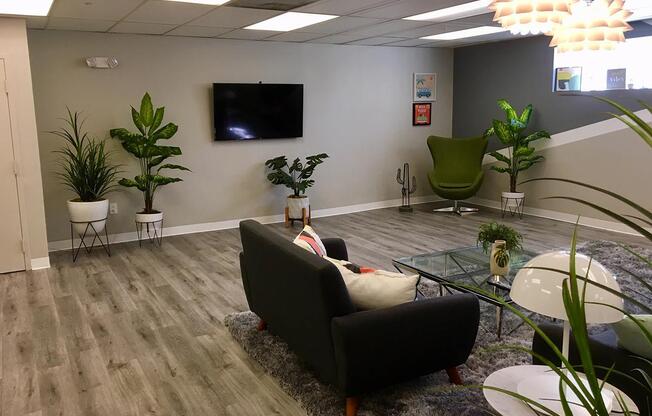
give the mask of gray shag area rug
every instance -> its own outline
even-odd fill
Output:
[[[254,360],[276,379],[282,388],[291,396],[312,416],[341,416],[344,408],[344,401],[334,388],[319,382],[282,340],[268,333],[256,331],[259,318],[250,311],[230,315],[225,318],[225,323],[234,338]],[[492,414],[480,389],[450,385],[446,373],[442,371],[366,395],[360,403],[359,416],[443,416],[447,415],[466,416]],[[495,307],[481,301],[481,320],[475,347],[466,364],[459,369],[466,385],[481,385],[487,376],[498,369],[531,362],[530,355],[499,347],[507,345],[531,346],[533,330],[526,325],[521,324],[520,318],[506,310],[503,323],[503,335],[500,341],[496,338]],[[648,281],[652,280],[652,272],[644,263],[613,243],[605,241],[595,241],[581,245],[579,251],[593,257],[617,276],[622,291],[646,304],[652,303],[652,297],[640,282],[631,277],[631,273]],[[439,287],[423,278],[419,289],[428,297],[437,296]],[[636,251],[648,258],[652,257],[652,248],[635,247]],[[632,313],[640,313],[636,305],[626,304],[626,308]],[[591,327],[593,333],[608,330],[605,326]],[[534,321],[543,321],[547,319],[534,315]]]

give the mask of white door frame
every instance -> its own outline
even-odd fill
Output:
[[[8,107],[12,142],[14,154],[14,164],[15,168],[20,219],[23,252],[24,256],[25,270],[31,270],[31,253],[28,235],[28,224],[26,218],[26,199],[22,173],[21,142],[19,134],[18,121],[15,111],[13,109],[18,108],[18,104],[15,102],[15,98],[11,92],[12,90],[10,67],[7,63],[9,59],[5,56],[0,55],[0,65],[4,66],[5,80],[4,79],[5,91],[0,92],[7,94]]]

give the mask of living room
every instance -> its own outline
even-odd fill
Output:
[[[530,415],[650,414],[652,398],[652,294],[651,89],[652,7],[647,0],[25,0],[0,2],[0,74],[5,90],[1,111],[4,165],[0,270],[2,415],[215,415]]]

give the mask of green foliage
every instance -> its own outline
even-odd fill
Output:
[[[133,155],[139,160],[140,174],[132,179],[122,178],[118,183],[125,187],[135,187],[143,193],[145,205],[143,213],[155,213],[153,206],[155,191],[161,186],[182,181],[179,177],[168,177],[161,174],[162,170],[175,170],[190,171],[190,169],[177,164],[161,164],[166,160],[172,157],[182,155],[180,147],[158,145],[157,141],[170,139],[175,135],[179,127],[171,122],[162,126],[165,108],[161,106],[154,111],[150,95],[146,93],[142,99],[139,111],[131,107],[132,120],[138,131],[134,133],[124,128],[111,129],[109,135],[120,140],[124,149]]]
[[[106,195],[116,187],[116,177],[119,173],[119,167],[111,163],[110,154],[105,148],[105,142],[96,140],[89,137],[87,132],[83,132],[84,121],[79,119],[79,113],[68,110],[68,117],[64,119],[66,126],[58,130],[49,132],[65,140],[66,145],[61,149],[56,151],[61,157],[59,164],[62,170],[56,174],[60,179],[62,184],[77,195],[79,202],[92,202],[105,199]]]
[[[510,191],[515,193],[518,179],[519,173],[528,169],[534,165],[544,160],[543,156],[534,154],[535,149],[529,146],[531,143],[539,139],[550,138],[549,132],[543,131],[539,131],[526,135],[525,132],[530,121],[533,110],[532,105],[528,105],[519,115],[513,107],[504,99],[497,100],[499,106],[505,113],[506,121],[493,120],[492,127],[485,132],[485,136],[490,136],[494,135],[509,149],[509,156],[506,156],[496,151],[489,153],[500,162],[504,163],[507,166],[492,166],[491,169],[500,173],[507,173],[510,177]]]
[[[322,153],[315,155],[306,157],[305,164],[301,162],[300,158],[296,158],[291,165],[288,165],[287,156],[280,156],[266,161],[265,166],[272,170],[267,176],[268,180],[275,185],[283,185],[292,190],[294,196],[298,197],[306,191],[310,187],[314,185],[315,181],[310,178],[313,174],[316,167],[329,157],[326,153]]]
[[[497,240],[503,240],[506,242],[505,249],[508,251],[515,251],[522,250],[522,235],[514,229],[506,225],[493,222],[489,222],[480,226],[477,242],[481,244],[485,253],[487,253],[491,247],[492,244]]]

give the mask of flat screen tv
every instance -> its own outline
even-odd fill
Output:
[[[264,139],[294,138],[303,136],[303,84],[266,84],[214,83],[213,88],[215,140],[241,140]]]

